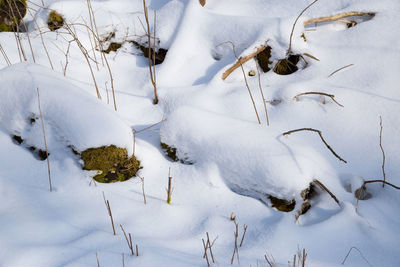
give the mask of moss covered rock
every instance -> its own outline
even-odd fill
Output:
[[[26,0],[0,0],[0,32],[4,32],[17,31],[20,22],[26,14],[27,10]]]
[[[48,23],[48,28],[52,31],[58,30],[59,29],[63,27],[64,23],[64,18],[60,14],[55,11],[51,11],[48,18],[47,25]]]
[[[104,146],[96,148],[90,148],[86,150],[81,153],[81,158],[84,163],[83,170],[97,170],[98,174],[94,178],[96,181],[106,183],[114,182],[119,181],[123,181],[127,180],[135,175],[140,168],[140,162],[133,155],[130,159],[128,157],[126,149],[117,147],[113,145],[109,146]]]

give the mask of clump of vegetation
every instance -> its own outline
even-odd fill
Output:
[[[18,26],[20,22],[26,14],[27,10],[26,0],[0,0],[0,32],[7,32],[16,31],[18,30]]]
[[[256,55],[256,59],[259,65],[263,71],[264,73],[270,71],[271,69],[269,65],[273,63],[270,61],[271,57],[271,46],[266,46],[266,48]]]
[[[276,73],[280,75],[288,75],[293,73],[297,71],[298,69],[297,64],[299,61],[301,56],[297,54],[292,54],[287,57],[283,59],[278,60],[273,70]]]
[[[174,147],[172,147],[170,146],[165,143],[161,142],[161,147],[165,152],[168,157],[174,161],[179,161],[179,158],[177,156],[177,149]]]
[[[64,23],[64,19],[61,14],[60,14],[55,11],[51,11],[48,18],[47,25],[48,23],[48,27],[51,31],[55,31],[63,27]]]
[[[290,212],[295,208],[296,202],[293,198],[292,200],[281,199],[270,195],[269,197],[268,197],[273,207],[280,211],[285,212]]]
[[[140,163],[135,156],[128,158],[127,151],[123,148],[119,148],[114,145],[104,146],[96,148],[90,148],[86,150],[81,153],[81,158],[84,163],[83,170],[96,170],[100,172],[94,178],[97,182],[107,183],[119,181],[124,181],[136,175],[137,171],[141,168]]]

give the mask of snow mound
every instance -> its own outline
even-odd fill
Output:
[[[28,145],[44,148],[42,128],[39,111],[37,89],[39,89],[41,106],[50,152],[52,147],[59,146],[60,141],[67,146],[71,146],[78,151],[82,151],[88,148],[104,146],[113,144],[119,147],[126,148],[130,156],[132,154],[133,144],[132,132],[129,126],[111,109],[94,97],[69,82],[62,76],[48,69],[35,64],[21,63],[0,70],[0,92],[2,96],[0,100],[0,124],[12,135],[17,135],[22,137]]]
[[[175,110],[170,116],[161,129],[161,141],[173,147],[177,147],[178,158],[186,157],[197,164],[211,163],[212,162],[217,164],[228,186],[235,192],[259,199],[265,203],[270,203],[267,199],[269,195],[282,198],[298,198],[301,190],[305,189],[313,179],[317,178],[330,184],[340,186],[332,168],[325,158],[309,146],[304,146],[285,137],[275,130],[262,126],[237,120],[195,108],[184,106]]]

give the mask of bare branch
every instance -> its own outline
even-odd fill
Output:
[[[316,92],[312,91],[314,92],[306,92],[298,94],[293,98],[295,99],[299,99],[297,98],[304,95],[308,95],[315,94],[326,96],[331,98],[335,103],[341,107],[345,107],[342,105],[334,99],[335,96],[334,95],[321,92]]]
[[[318,133],[322,141],[325,145],[334,155],[336,157],[341,161],[342,161],[345,163],[347,163],[347,161],[340,157],[329,145],[325,140],[322,135],[321,131],[311,128],[299,128],[301,129],[297,129],[285,132],[281,135],[289,135],[295,132],[304,131],[310,131]]]
[[[335,201],[339,206],[340,208],[340,204],[339,201],[335,195],[323,184],[319,180],[315,179],[314,178],[313,182],[329,194]]]
[[[382,123],[382,118],[380,115],[380,148],[382,152],[382,158],[383,156],[382,163],[382,167],[383,179],[384,177],[383,181],[385,181],[382,183],[382,187],[384,187],[385,183],[383,183],[386,181],[385,164],[385,154],[382,144],[382,132],[383,128]]]

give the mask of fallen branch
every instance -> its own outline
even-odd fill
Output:
[[[318,180],[316,179],[314,179],[313,182],[329,194],[335,201],[339,206],[340,208],[340,204],[339,201],[333,193],[323,184]]]
[[[237,60],[235,64],[225,71],[222,76],[222,80],[225,80],[231,73],[242,65],[256,56],[260,53],[265,50],[266,46],[262,45],[256,50],[256,51],[244,57],[237,58],[237,56],[236,55]]]
[[[325,140],[322,135],[321,131],[311,128],[299,128],[301,129],[297,129],[285,132],[281,135],[289,135],[295,132],[304,131],[310,131],[318,133],[322,141],[325,145],[334,155],[336,157],[341,161],[342,161],[345,163],[347,163],[347,161],[340,157],[329,145]]]
[[[355,64],[351,64],[344,66],[336,70],[329,75],[328,78],[332,76],[336,73],[344,69],[354,65]]]
[[[306,92],[298,94],[293,98],[297,100],[297,98],[301,96],[306,95],[316,94],[326,96],[331,98],[335,103],[341,107],[345,107],[344,106],[337,102],[334,98],[335,97],[334,95],[321,92]]]
[[[316,18],[308,20],[302,23],[305,26],[322,22],[332,21],[336,21],[346,17],[355,16],[365,16],[374,17],[375,15],[375,13],[371,12],[345,12],[347,13],[342,13],[331,16],[323,17]]]

